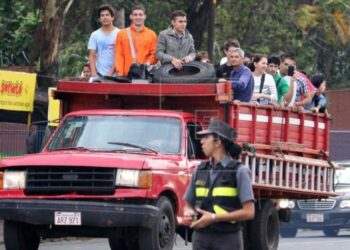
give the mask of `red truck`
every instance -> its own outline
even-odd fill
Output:
[[[251,168],[256,202],[256,214],[254,220],[244,223],[245,248],[254,250],[277,249],[279,237],[279,220],[288,220],[288,203],[279,200],[289,198],[298,199],[321,198],[333,195],[333,180],[334,168],[327,158],[329,126],[329,120],[324,115],[290,111],[292,110],[232,101],[232,91],[229,84],[162,84],[92,83],[68,81],[60,81],[54,96],[62,101],[61,110],[62,120],[42,151],[36,154],[4,159],[0,164],[0,218],[4,220],[4,241],[7,249],[37,249],[42,238],[73,236],[108,237],[111,249],[123,249],[164,250],[173,248],[176,232],[189,241],[192,233],[182,223],[184,203],[183,196],[196,165],[205,158],[201,151],[200,140],[195,134],[207,125],[211,117],[216,117],[227,122],[238,131],[238,141],[243,147],[242,161]]]

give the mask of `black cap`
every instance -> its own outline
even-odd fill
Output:
[[[325,77],[321,74],[317,75],[312,76],[311,81],[313,85],[317,88],[319,88],[321,84],[325,81]]]
[[[210,123],[207,129],[197,132],[198,135],[215,134],[219,135],[221,137],[230,141],[234,143],[236,139],[237,135],[237,131],[229,126],[228,124],[216,118],[212,118],[210,121]]]

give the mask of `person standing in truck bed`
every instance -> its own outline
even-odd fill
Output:
[[[113,25],[114,15],[114,9],[110,5],[106,4],[100,6],[98,10],[98,17],[101,24],[101,28],[93,32],[90,37],[88,45],[89,53],[89,59],[91,71],[91,76],[95,77],[99,75],[103,75],[112,76],[114,73],[114,50],[116,38],[119,31],[120,30]]]
[[[197,133],[198,135],[203,136],[201,140],[202,149],[206,156],[210,157],[209,161],[202,162],[197,168],[193,175],[184,197],[186,204],[184,210],[184,220],[185,224],[190,225],[194,230],[192,241],[193,250],[243,250],[242,227],[240,221],[253,219],[255,212],[251,173],[248,167],[244,166],[241,162],[231,157],[230,153],[233,152],[235,157],[240,153],[235,144],[236,135],[236,131],[227,124],[217,119],[211,119],[208,129]],[[197,213],[201,216],[195,219]]]
[[[241,48],[236,48],[230,47],[228,51],[228,57],[229,63],[232,67],[232,69],[228,78],[228,79],[221,78],[218,82],[222,82],[226,83],[227,81],[231,82],[232,88],[234,90],[234,94],[233,99],[238,100],[244,102],[250,102],[253,93],[254,87],[254,81],[251,70],[243,64],[244,52]]]
[[[312,76],[311,81],[313,85],[316,89],[316,92],[311,102],[311,111],[317,113],[327,113],[326,111],[327,99],[324,95],[324,93],[326,89],[326,81],[325,77],[321,74],[316,74]]]
[[[131,64],[141,64],[152,65],[156,63],[155,52],[157,41],[157,37],[156,33],[152,30],[144,26],[144,23],[146,19],[146,11],[144,7],[140,5],[135,5],[132,9],[130,16],[131,24],[128,28],[122,29],[119,33],[116,41],[115,56],[114,62],[118,76],[122,76],[124,77],[128,75],[130,68]]]

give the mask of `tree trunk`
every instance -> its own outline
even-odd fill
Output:
[[[216,7],[217,1],[215,0],[211,0],[210,3],[209,21],[208,30],[208,49],[207,49],[209,57],[210,60],[213,61],[214,48],[215,34],[215,29],[216,11]]]
[[[40,44],[36,44],[40,47],[40,74],[44,77],[38,77],[38,82],[39,86],[54,86],[58,75],[58,60],[60,40],[62,34],[62,30],[64,26],[64,18],[74,0],[43,0],[42,3],[43,20],[39,28],[39,34],[41,39]]]
[[[123,8],[119,9],[117,9],[115,15],[114,22],[117,27],[121,29],[121,28],[125,28],[125,9]]]
[[[208,19],[208,11],[210,7],[210,1],[212,0],[205,0],[203,4],[198,8],[198,3],[196,3],[198,1],[191,1],[194,2],[194,3],[189,5],[188,10],[187,8],[188,25],[187,27],[194,39],[196,49],[202,48],[201,47],[203,39],[203,34],[206,29],[207,29]]]

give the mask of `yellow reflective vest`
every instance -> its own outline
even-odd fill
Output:
[[[238,195],[236,176],[238,168],[243,165],[240,161],[231,160],[226,167],[220,167],[219,169],[211,170],[210,163],[206,162],[201,163],[197,168],[194,181],[195,185],[195,195],[196,199],[195,206],[218,215],[230,212],[242,208]],[[217,222],[212,224],[205,228],[197,230],[204,232],[235,232],[241,230],[241,223],[234,221],[229,222]],[[215,178],[210,181],[210,175],[215,173]]]

